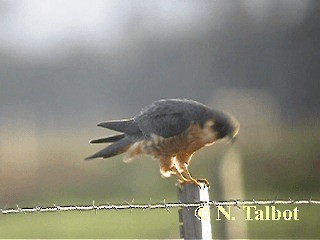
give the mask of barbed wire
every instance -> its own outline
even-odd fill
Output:
[[[170,203],[166,203],[165,200],[163,202],[154,204],[133,204],[133,199],[131,203],[127,202],[124,204],[105,204],[95,205],[94,200],[91,205],[87,205],[61,206],[54,204],[53,206],[41,207],[32,207],[20,208],[18,205],[14,208],[0,209],[0,213],[4,215],[8,214],[29,213],[61,212],[76,211],[82,212],[87,211],[96,211],[94,212],[105,210],[129,210],[131,211],[135,209],[146,210],[163,209],[167,210],[177,208],[186,208],[208,206],[212,207],[223,206],[232,206],[240,208],[240,206],[265,205],[320,205],[320,200],[312,200],[311,198],[307,200],[291,200],[293,199],[285,200],[246,200],[212,201],[203,202],[187,203],[176,202]]]

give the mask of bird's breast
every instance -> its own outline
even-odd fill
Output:
[[[145,154],[153,155],[155,157],[166,155],[170,156],[175,155],[179,153],[189,153],[191,154],[201,148],[208,144],[213,143],[216,139],[216,135],[212,132],[211,127],[211,123],[206,123],[203,128],[198,124],[193,124],[185,131],[178,135],[166,138],[153,134],[149,138],[144,141],[142,149]]]

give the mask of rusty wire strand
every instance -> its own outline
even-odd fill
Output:
[[[41,207],[30,207],[22,208],[18,206],[15,208],[0,209],[0,213],[3,215],[7,214],[28,213],[36,213],[38,212],[43,213],[58,212],[58,213],[70,211],[78,211],[82,212],[87,211],[93,211],[96,213],[102,210],[130,210],[130,212],[135,209],[145,210],[164,209],[170,212],[170,209],[179,208],[185,208],[207,206],[231,206],[238,207],[242,206],[259,205],[320,205],[320,200],[312,200],[311,198],[307,200],[295,200],[291,199],[287,200],[246,200],[212,201],[205,202],[187,203],[176,202],[172,203],[168,203],[164,201],[160,203],[152,204],[151,203],[145,204],[133,204],[133,202],[124,204],[106,204],[96,205],[93,200],[92,205],[87,205],[61,206],[54,204],[53,206]]]

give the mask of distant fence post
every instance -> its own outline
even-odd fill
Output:
[[[192,207],[179,209],[180,236],[181,238],[188,239],[212,239],[211,227],[210,214],[210,207],[205,205],[205,206],[201,208]],[[209,197],[208,188],[203,184],[201,189],[197,186],[193,184],[178,184],[178,197],[180,202],[185,203],[191,203],[203,201],[204,202],[209,202]],[[200,221],[196,216],[196,214],[201,219]]]

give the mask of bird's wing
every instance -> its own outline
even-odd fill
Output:
[[[190,125],[191,121],[182,110],[165,105],[156,105],[158,106],[153,106],[149,108],[136,117],[135,120],[143,134],[147,137],[151,136],[153,134],[166,138],[178,135],[185,131]]]
[[[124,119],[120,120],[114,120],[106,122],[102,122],[97,125],[100,127],[101,127],[110,129],[132,135],[134,134],[138,134],[140,131],[139,127],[133,119]]]

